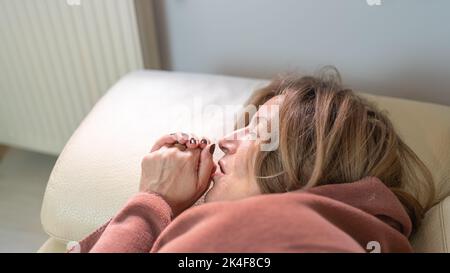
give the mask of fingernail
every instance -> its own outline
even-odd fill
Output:
[[[205,139],[203,139],[199,142],[202,144],[207,144],[207,140]]]
[[[214,144],[212,145],[211,145],[209,150],[210,154],[213,154],[215,150],[215,146],[217,145]]]
[[[196,140],[193,138],[191,138],[189,142],[191,143],[189,144],[196,144]]]
[[[183,138],[187,138],[190,136],[186,135],[188,134],[182,133],[181,134]]]

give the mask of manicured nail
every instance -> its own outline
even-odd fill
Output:
[[[189,144],[196,144],[196,140],[193,138],[191,138],[189,142],[191,143]]]
[[[217,145],[214,144],[212,145],[211,145],[209,150],[210,154],[213,154],[215,150],[215,146]]]
[[[205,139],[203,139],[199,142],[202,144],[207,144],[207,140]]]
[[[182,137],[188,139],[189,136],[187,134],[183,133],[181,133]]]

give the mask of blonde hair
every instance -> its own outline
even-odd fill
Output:
[[[281,76],[275,79],[267,86],[255,91],[247,103],[258,107],[274,96],[284,95],[284,100],[280,106],[279,147],[276,151],[260,151],[256,158],[255,169],[256,180],[263,193],[285,192],[328,184],[346,183],[356,181],[368,176],[376,177],[389,187],[403,205],[413,224],[413,230],[417,230],[425,210],[432,206],[434,194],[434,186],[431,174],[425,165],[409,147],[401,140],[387,116],[366,100],[358,96],[351,90],[342,88],[340,75],[335,68],[325,67],[317,77],[308,76],[300,77],[293,75]],[[416,190],[407,193],[405,186]],[[416,200],[425,200],[423,206]],[[244,124],[249,124],[247,119]]]

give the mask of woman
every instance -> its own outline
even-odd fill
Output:
[[[424,211],[432,205],[434,190],[431,176],[427,168],[396,133],[389,119],[373,105],[354,94],[351,90],[342,88],[337,70],[334,75],[307,77],[279,77],[264,88],[255,92],[248,103],[256,106],[279,107],[279,111],[257,111],[254,116],[244,120],[245,127],[236,129],[233,133],[219,141],[219,147],[226,155],[216,164],[211,160],[216,144],[210,144],[206,137],[200,140],[182,133],[166,135],[155,143],[150,153],[143,159],[140,192],[132,198],[112,220],[80,242],[82,252],[367,252],[373,245],[383,252],[412,252],[408,238],[418,227]],[[261,151],[263,128],[278,129],[279,148],[269,151]],[[209,189],[211,181],[213,185],[205,195],[206,204],[190,207]]]

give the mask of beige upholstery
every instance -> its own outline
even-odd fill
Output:
[[[223,135],[220,119],[209,114],[202,122],[190,124],[191,118],[188,113],[181,114],[173,110],[173,106],[181,103],[194,110],[199,105],[217,104],[221,105],[242,104],[255,88],[264,85],[267,81],[220,76],[154,71],[140,71],[128,75],[116,84],[95,107],[73,135],[61,154],[50,177],[42,206],[41,219],[44,228],[51,238],[39,251],[44,252],[63,251],[65,242],[80,239],[110,218],[138,188],[141,158],[145,155],[156,138],[163,134],[175,131],[184,131],[216,137]],[[432,171],[441,199],[449,195],[450,187],[450,107],[391,98],[365,95],[387,111],[404,140],[422,158]],[[447,198],[427,213],[423,227],[412,242],[418,251],[448,251],[450,240],[450,199]],[[226,130],[230,130],[233,124],[226,124]],[[229,117],[233,115],[233,111],[229,111],[225,114]],[[216,153],[214,157],[220,157],[221,153]]]
[[[450,197],[447,197],[445,200],[439,203],[431,209],[427,214],[422,224],[421,228],[411,241],[417,252],[450,252]]]
[[[65,241],[58,240],[53,238],[49,238],[38,250],[37,252],[40,253],[62,253],[67,251],[67,242]]]

